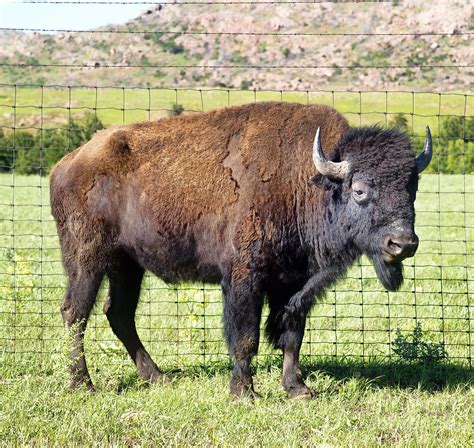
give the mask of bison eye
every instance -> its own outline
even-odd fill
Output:
[[[352,188],[352,195],[355,201],[360,204],[368,200],[369,198],[370,188],[368,185],[361,181],[357,181],[353,183]]]

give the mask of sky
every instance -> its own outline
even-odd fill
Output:
[[[109,24],[120,24],[139,15],[143,11],[147,9],[147,5],[98,5],[76,4],[36,4],[16,2],[0,0],[0,28],[30,28],[53,29],[89,29]]]

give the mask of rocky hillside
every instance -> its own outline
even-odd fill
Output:
[[[52,34],[1,32],[0,60],[6,63],[87,65],[93,68],[55,67],[33,68],[3,67],[0,71],[0,82],[95,85],[190,86],[280,89],[320,89],[324,88],[383,89],[415,88],[419,90],[470,90],[474,68],[420,68],[411,66],[426,66],[473,65],[472,35],[464,34],[474,30],[472,0],[429,3],[419,0],[415,1],[364,4],[346,3],[231,5],[173,5],[157,6],[125,24],[101,28],[94,33],[59,33]],[[444,35],[371,35],[318,35],[318,33],[448,33]],[[221,66],[216,68],[187,67],[192,65],[205,66]],[[247,32],[243,35],[215,34]],[[122,66],[139,66],[130,69]]]

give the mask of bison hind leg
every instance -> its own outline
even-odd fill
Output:
[[[71,333],[72,347],[70,357],[70,369],[72,376],[70,387],[75,388],[83,383],[90,390],[94,390],[87,367],[84,352],[84,334],[89,316],[97,297],[97,293],[103,277],[103,273],[79,269],[72,272],[70,268],[68,275],[68,285],[67,290],[61,305],[61,312],[65,326],[69,329]]]
[[[160,382],[168,380],[163,372],[158,368],[144,347],[137,333],[135,322],[135,313],[139,298],[144,269],[126,254],[121,253],[115,255],[113,261],[109,266],[107,274],[109,278],[109,294],[106,302],[104,305],[104,311],[114,333],[124,345],[133,361],[136,365],[140,376],[143,380],[150,382]]]

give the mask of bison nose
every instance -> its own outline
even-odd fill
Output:
[[[419,241],[418,237],[414,234],[409,235],[403,234],[393,234],[385,236],[383,241],[384,259],[388,262],[397,262],[414,255],[418,247]]]

